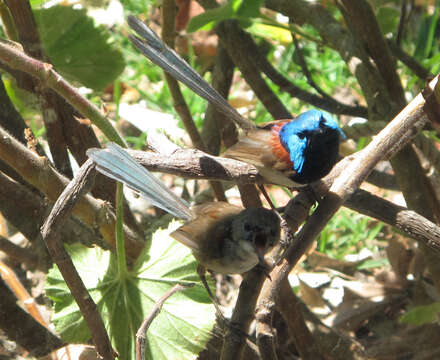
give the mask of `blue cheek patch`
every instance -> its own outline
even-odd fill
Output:
[[[293,164],[293,168],[297,173],[301,173],[305,161],[304,152],[306,148],[307,144],[307,139],[305,136],[302,140],[297,134],[292,133],[292,129],[289,129],[289,127],[284,126],[280,133],[280,139],[282,144],[288,151],[290,155],[290,159]]]
[[[301,173],[305,161],[304,152],[306,148],[307,144],[307,138],[300,139],[298,136],[294,135],[295,136],[291,136],[287,144],[286,144],[289,150],[290,156],[290,160],[292,161],[294,170],[298,173]]]

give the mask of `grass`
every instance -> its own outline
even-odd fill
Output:
[[[344,208],[341,208],[338,212],[327,225],[321,233],[318,239],[318,250],[333,258],[342,259],[348,254],[355,254],[365,247],[374,252],[378,251],[377,241],[373,241],[384,237],[382,231],[385,225],[370,218]]]

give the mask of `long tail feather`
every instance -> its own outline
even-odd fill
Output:
[[[107,176],[113,179],[121,182],[147,199],[154,205],[166,211],[176,217],[186,220],[190,220],[193,216],[191,211],[187,202],[180,198],[171,191],[158,179],[146,169],[136,162],[125,150],[115,143],[108,143],[106,149],[102,149],[92,148],[87,151],[87,155],[95,162],[97,170]]]
[[[148,58],[154,63],[159,66],[173,77],[187,86],[197,94],[211,103],[221,112],[226,116],[237,122],[244,130],[248,130],[254,127],[252,123],[245,119],[213,88],[174,51],[161,41],[155,32],[134,16],[128,16],[128,24],[141,38],[129,34],[130,41]]]

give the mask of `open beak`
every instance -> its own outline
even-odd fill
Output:
[[[264,258],[266,251],[266,243],[265,234],[261,233],[257,233],[254,240],[254,246],[256,250],[258,257],[259,260],[258,265],[262,268],[265,273],[265,274],[270,280],[270,276],[269,274],[270,270],[271,270],[269,265]]]

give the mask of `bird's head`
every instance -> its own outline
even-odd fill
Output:
[[[345,135],[331,115],[325,112],[317,110],[310,110],[301,114],[297,117],[283,126],[279,132],[280,141],[290,155],[290,159],[293,164],[293,168],[299,176],[303,171],[306,161],[317,161],[317,158],[327,158],[325,152],[336,152],[335,156],[331,157],[332,161],[337,158],[338,152],[339,138],[346,139]],[[333,162],[330,167],[334,166]]]
[[[264,208],[249,208],[242,211],[234,220],[232,224],[232,240],[252,253],[257,255],[260,263],[264,263],[264,256],[267,251],[275,245],[280,236],[280,219],[274,212]]]

